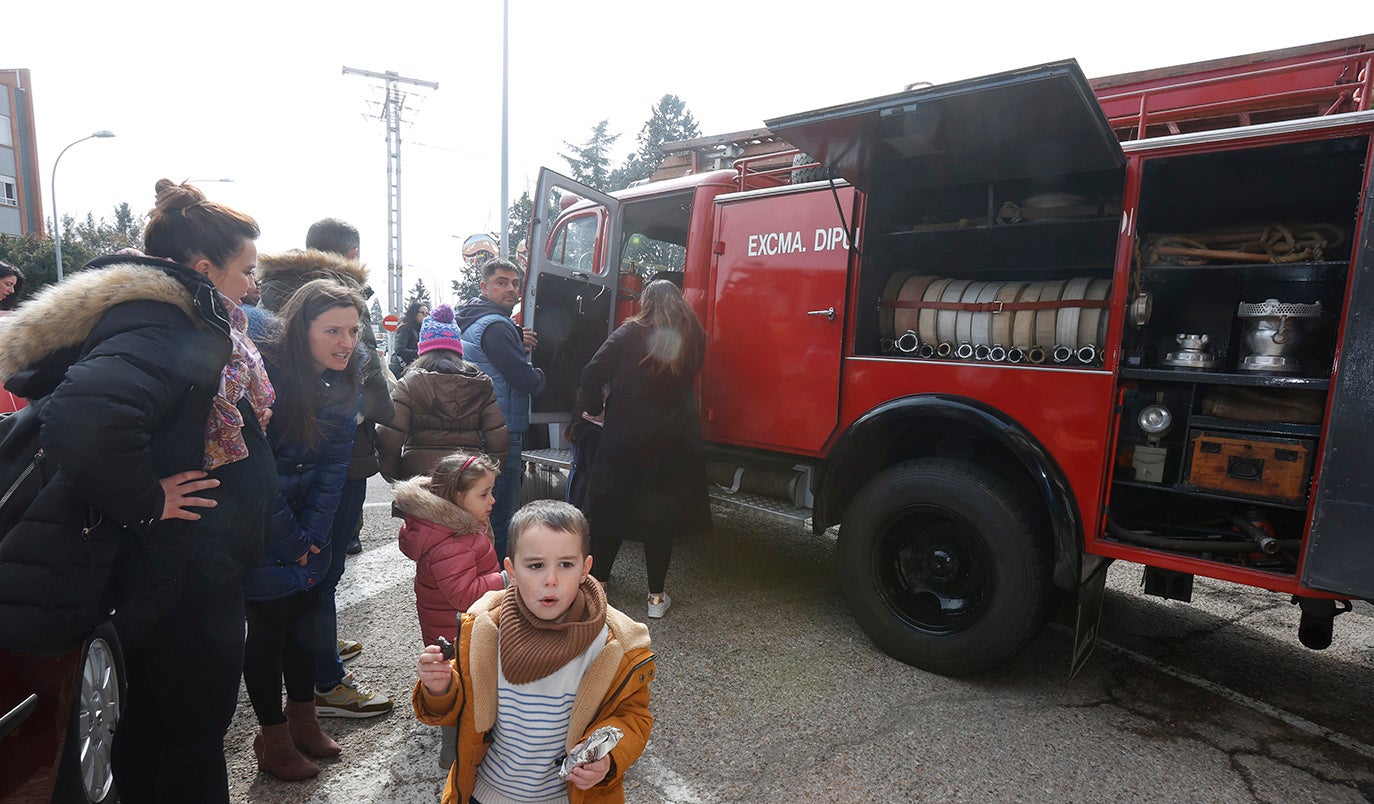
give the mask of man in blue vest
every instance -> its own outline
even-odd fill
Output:
[[[518,503],[523,466],[522,454],[525,435],[529,428],[531,397],[542,391],[546,382],[543,370],[531,366],[529,353],[538,342],[534,330],[517,326],[510,316],[520,297],[522,274],[512,262],[495,258],[484,265],[479,297],[471,300],[455,311],[455,321],[461,329],[464,358],[474,363],[492,378],[498,405],[505,418],[510,435],[510,443],[505,463],[494,489],[495,505],[490,516],[497,557],[505,558],[508,526]]]

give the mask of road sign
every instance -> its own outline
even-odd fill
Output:
[[[384,317],[382,321],[383,328],[388,332],[396,332],[399,326],[399,317],[393,314]]]

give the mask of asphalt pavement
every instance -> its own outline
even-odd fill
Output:
[[[884,655],[859,631],[838,593],[834,535],[818,536],[759,516],[717,507],[715,532],[678,542],[667,587],[675,603],[665,619],[650,622],[659,665],[651,705],[657,721],[646,753],[628,774],[629,802],[1047,801],[1354,802],[1374,800],[1374,719],[1370,718],[1374,673],[1374,619],[1367,604],[1336,621],[1333,648],[1311,652],[1296,641],[1297,611],[1282,596],[1198,579],[1193,606],[1144,597],[1138,592],[1139,567],[1113,565],[1103,617],[1103,640],[1081,674],[1070,682],[1071,614],[1065,611],[1019,657],[988,674],[949,679],[911,668]],[[437,731],[416,723],[408,702],[420,641],[412,591],[413,565],[398,553],[387,485],[373,478],[365,517],[363,554],[351,558],[340,592],[341,635],[364,641],[363,655],[348,664],[364,682],[397,698],[396,710],[376,720],[325,720],[345,750],[316,780],[287,784],[257,772],[250,745],[256,727],[245,695],[225,745],[235,802],[437,801],[442,787]],[[646,593],[642,549],[626,544],[607,590],[611,604],[642,620]]]

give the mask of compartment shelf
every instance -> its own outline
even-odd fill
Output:
[[[1188,484],[1148,483],[1134,480],[1114,479],[1113,486],[1144,490],[1177,495],[1184,495],[1190,498],[1209,499],[1274,508],[1302,511],[1307,510],[1307,502],[1297,503],[1286,503],[1235,495],[1228,495],[1202,490]]]
[[[1330,386],[1330,377],[1309,377],[1268,374],[1245,374],[1202,371],[1195,369],[1172,369],[1122,368],[1118,375],[1123,379],[1151,380],[1184,383],[1251,386],[1256,387],[1325,390]]]
[[[1303,438],[1319,438],[1321,430],[1320,424],[1297,424],[1281,422],[1269,422],[1242,420],[1194,414],[1188,417],[1189,427],[1195,429],[1218,430]]]
[[[1141,266],[1142,274],[1161,280],[1184,273],[1206,273],[1221,277],[1243,277],[1252,281],[1284,282],[1288,281],[1301,282],[1330,281],[1340,279],[1348,267],[1348,261],[1323,261],[1280,264],[1261,263],[1204,265],[1193,266],[1161,264]]]
[[[922,237],[957,237],[966,233],[979,233],[984,236],[995,232],[1010,237],[1022,235],[1031,232],[1071,235],[1077,232],[1090,232],[1094,230],[1109,229],[1114,236],[1117,230],[1118,218],[1114,215],[1109,217],[1080,218],[1051,220],[1023,221],[1005,224],[989,221],[985,218],[979,218],[964,225],[956,223],[920,225],[911,229],[901,229],[883,233],[883,236],[897,238]]]

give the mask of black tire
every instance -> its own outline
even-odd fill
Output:
[[[1053,597],[1051,547],[1015,486],[988,468],[957,460],[921,459],[891,467],[868,482],[850,504],[839,534],[839,578],[845,598],[861,628],[882,650],[904,662],[941,675],[960,675],[988,670],[1018,654],[1046,621]]]
[[[114,786],[111,759],[113,734],[123,710],[127,684],[120,645],[113,626],[107,622],[96,629],[86,641],[65,740],[53,798],[53,802],[81,802],[85,804],[114,804],[118,799]]]
[[[816,160],[804,153],[800,153],[793,156],[793,169],[790,176],[790,183],[795,184],[830,179],[832,175],[828,166],[815,164]],[[809,165],[811,167],[798,167]]]

